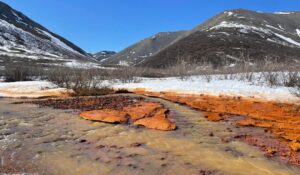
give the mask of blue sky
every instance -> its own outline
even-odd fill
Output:
[[[15,9],[20,11],[32,19],[43,25],[51,31],[60,35],[71,41],[88,52],[94,52],[102,50],[112,50],[119,51],[128,46],[146,37],[162,31],[172,31],[190,29],[198,25],[204,21],[218,13],[228,9],[243,8],[252,10],[268,12],[283,11],[296,11],[300,10],[300,0],[3,0]]]

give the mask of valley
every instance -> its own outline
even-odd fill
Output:
[[[179,5],[174,1],[167,9],[166,3],[157,5],[163,12],[158,18],[155,9],[150,10],[146,7],[147,2],[139,3],[127,3],[136,9],[125,8],[116,2],[93,2],[93,5],[79,1],[69,4],[66,1],[58,5],[52,0],[49,6],[55,5],[57,15],[44,8],[49,18],[46,22],[37,18],[35,21],[2,1],[0,1],[0,175],[25,174],[28,175],[107,175],[140,174],[158,175],[300,175],[300,11],[295,10],[274,13],[274,10],[266,10],[265,12],[244,9],[218,10],[217,14],[215,6],[208,15],[201,10],[193,13],[193,20],[184,17],[194,8],[188,3]],[[174,2],[184,12],[167,13]],[[73,42],[58,34],[66,30]],[[43,14],[35,8],[30,11]],[[23,4],[23,7],[30,8],[26,5],[38,5],[38,4]],[[194,26],[190,28],[180,28],[180,26]],[[59,15],[63,7],[64,15]],[[43,25],[36,21],[42,21],[46,23]],[[90,38],[89,43],[83,36]],[[199,21],[197,26],[192,21]],[[201,19],[196,14],[201,13]],[[126,9],[126,13],[120,13]],[[76,45],[80,44],[84,49]],[[123,48],[118,50],[121,44]],[[93,48],[99,48],[96,52]]]

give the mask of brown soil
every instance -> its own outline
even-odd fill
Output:
[[[231,121],[231,123],[237,126],[248,127],[259,127],[264,128],[266,132],[269,132],[277,136],[278,144],[276,145],[272,145],[272,151],[270,151],[268,143],[264,142],[264,136],[247,135],[244,140],[251,144],[262,148],[266,153],[275,152],[279,152],[280,157],[281,157],[291,164],[300,165],[300,114],[300,106],[293,104],[283,103],[268,101],[252,98],[233,97],[221,96],[196,95],[178,94],[170,92],[159,93],[153,92],[147,92],[142,89],[137,89],[134,93],[163,98],[168,100],[186,105],[195,109],[203,111],[206,118],[211,121],[225,121],[236,116],[243,116]]]

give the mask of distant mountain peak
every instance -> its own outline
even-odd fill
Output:
[[[92,54],[94,58],[98,61],[102,62],[109,58],[110,57],[118,53],[114,51],[109,51],[105,50],[103,51],[102,51]]]
[[[186,32],[187,31],[179,31],[175,32],[160,32],[156,34],[142,40],[130,46],[118,53],[102,61],[104,65],[105,64],[110,65],[114,65],[129,66],[139,64],[146,60],[153,55],[170,45],[178,39],[184,36]]]

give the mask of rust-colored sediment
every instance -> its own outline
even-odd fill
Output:
[[[138,120],[134,122],[134,125],[142,125],[148,128],[160,130],[168,131],[176,129],[176,125],[168,120],[166,117],[167,110],[162,108],[159,108],[152,117],[146,117]]]
[[[276,135],[282,144],[288,145],[290,152],[286,154],[281,154],[281,156],[286,157],[290,163],[300,165],[300,105],[294,104],[283,103],[252,98],[240,97],[218,96],[184,94],[180,94],[172,92],[147,92],[142,89],[136,89],[133,93],[139,94],[158,97],[186,105],[195,109],[203,111],[206,118],[211,121],[222,121],[229,119],[233,116],[241,116],[239,119],[234,121],[234,124],[238,126],[245,126],[260,127]],[[271,152],[267,148],[265,152]]]
[[[146,116],[150,114],[157,109],[162,108],[162,106],[160,104],[151,102],[140,102],[135,104],[134,104],[123,108],[124,111],[130,115],[131,120],[135,121],[146,117]]]
[[[162,104],[154,102],[148,101],[144,98],[140,97],[120,96],[102,96],[100,97],[83,97],[77,98],[55,99],[50,99],[34,101],[28,102],[42,106],[51,107],[58,109],[73,109],[80,112],[80,116],[85,119],[93,121],[98,121],[110,123],[126,123],[136,125],[140,125],[144,126],[148,128],[167,131],[176,129],[176,125],[168,119],[168,111]]]
[[[161,130],[168,131],[176,129],[176,125],[167,118],[167,114],[168,110],[164,108],[161,104],[152,102],[147,102],[143,101],[126,107],[120,110],[110,109],[95,110],[83,112],[80,113],[80,116],[85,119],[95,121],[99,121],[111,123],[133,123],[133,125],[139,125],[144,126],[147,128]]]
[[[102,110],[97,110],[82,112],[80,114],[81,117],[88,120],[96,121],[100,121],[110,123],[123,123],[127,122],[128,119],[125,112],[116,110],[108,109],[104,109]]]

